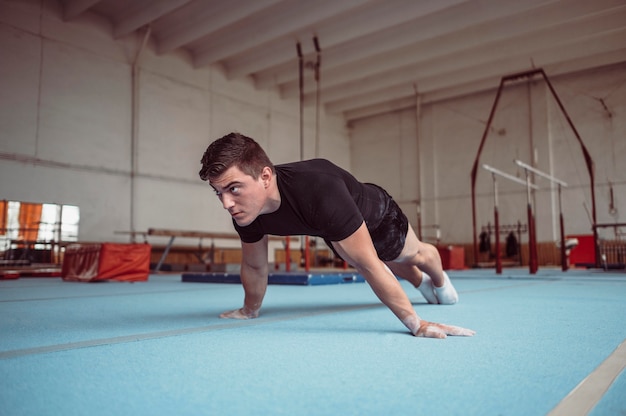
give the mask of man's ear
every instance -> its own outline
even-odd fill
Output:
[[[264,167],[261,173],[261,178],[266,188],[268,187],[272,179],[273,175],[271,168],[266,166],[267,167]]]

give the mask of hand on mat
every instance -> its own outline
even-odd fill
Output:
[[[245,307],[239,309],[225,312],[220,314],[220,318],[225,319],[253,319],[258,317],[259,311],[257,310],[252,310]]]
[[[475,331],[456,326],[430,322],[422,320],[420,322],[419,328],[415,336],[419,337],[438,338],[442,339],[447,337],[447,335],[456,336],[473,336],[475,333]]]

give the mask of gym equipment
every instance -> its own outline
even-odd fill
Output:
[[[360,275],[355,273],[341,272],[305,273],[299,272],[284,273],[269,273],[268,278],[268,284],[273,285],[308,285],[306,286],[337,284],[356,283],[362,283],[366,280]],[[241,283],[240,274],[216,273],[182,273],[182,282],[209,283]]]
[[[495,241],[496,273],[501,275],[502,271],[502,267],[500,249],[500,230],[499,223],[498,200],[498,192],[496,176],[500,176],[519,184],[527,186],[528,192],[528,212],[529,234],[529,270],[532,275],[537,272],[537,262],[536,243],[534,229],[534,216],[532,210],[530,195],[530,188],[539,189],[539,187],[529,182],[528,177],[525,182],[514,176],[492,167],[484,163],[482,168],[492,173],[494,196]],[[531,247],[535,247],[534,251]]]
[[[581,148],[590,180],[590,186],[592,209],[592,223],[597,224],[595,193],[594,180],[594,164],[592,158],[554,88],[543,69],[539,68],[502,77],[497,92],[494,102],[492,106],[471,172],[471,185],[473,232],[474,256],[474,262],[478,263],[478,247],[476,217],[476,183],[480,158],[487,136],[490,131],[493,120],[504,86],[508,83],[514,82],[522,78],[530,79],[538,75],[542,77],[559,108],[576,138]],[[599,267],[600,257],[598,253],[598,240],[597,227],[593,228],[596,256],[596,267]],[[529,224],[529,230],[533,224]]]
[[[94,244],[73,244],[66,247],[61,273],[63,280],[70,281],[82,281],[86,282],[106,280],[131,281],[148,281],[151,248],[150,244],[128,244],[106,243],[96,243]]]
[[[558,185],[559,212],[560,232],[560,242],[561,258],[562,270],[564,271],[568,270],[567,253],[567,244],[565,239],[564,222],[562,208],[562,202],[561,187],[567,187],[567,183],[535,168],[519,160],[515,160],[516,164],[525,170],[527,181],[529,180],[529,172],[534,173]],[[534,221],[533,224],[533,234],[535,233],[534,226]],[[530,200],[530,194],[529,196],[529,202]],[[536,250],[536,243],[535,248]]]

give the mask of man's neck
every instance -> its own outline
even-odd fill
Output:
[[[275,175],[274,173],[267,189],[267,199],[265,205],[265,213],[272,213],[278,210],[280,206],[281,202],[281,197],[280,192],[278,186],[276,173]]]

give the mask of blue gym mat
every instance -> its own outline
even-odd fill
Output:
[[[111,282],[91,283],[65,282],[56,278],[28,278],[0,281],[0,415],[334,415],[546,415],[567,397],[572,397],[604,361],[615,357],[626,337],[626,274],[585,270],[543,270],[531,276],[523,269],[506,270],[498,277],[491,269],[448,272],[460,295],[460,302],[453,306],[428,305],[416,289],[406,282],[401,283],[423,319],[469,327],[478,332],[473,338],[451,337],[445,340],[414,338],[375,296],[367,284],[304,285],[276,285],[269,287],[260,318],[243,321],[218,319],[219,313],[242,306],[241,285],[181,282],[181,275],[151,275],[149,281],[133,283]],[[587,413],[593,416],[626,414],[626,377],[619,367],[617,379],[609,381]]]
[[[285,272],[269,273],[268,278],[268,284],[273,285],[321,285],[334,284],[357,283],[362,283],[366,281],[362,276],[356,273],[327,271],[329,272]],[[206,283],[241,283],[240,274],[207,272],[187,272],[182,274],[182,282]]]

